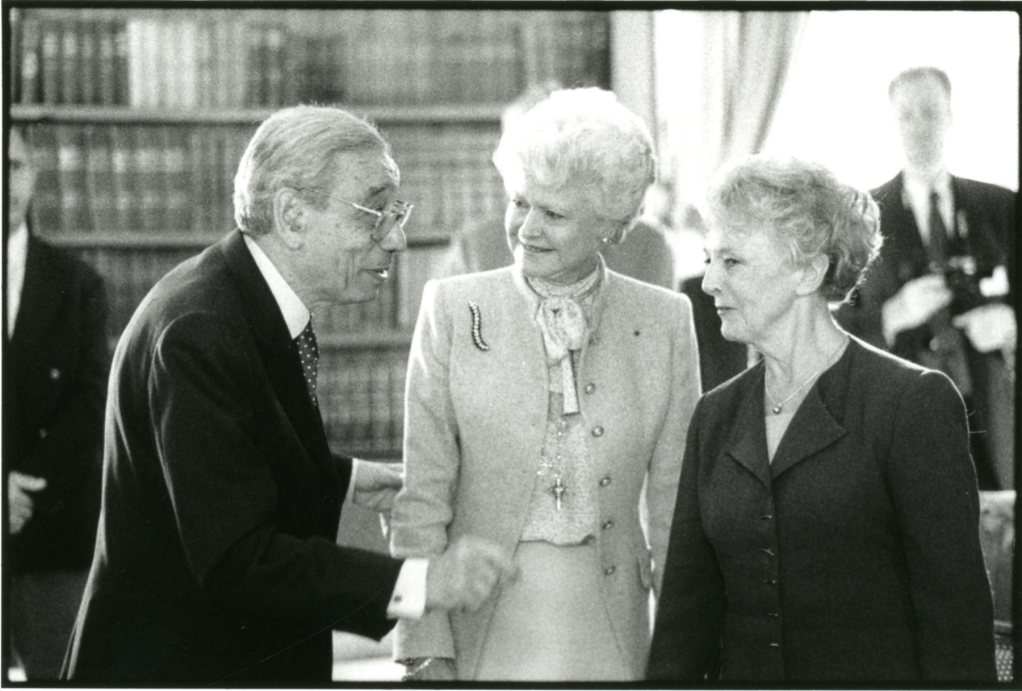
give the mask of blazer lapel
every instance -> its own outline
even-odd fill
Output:
[[[29,358],[39,345],[39,342],[49,325],[47,315],[55,314],[60,297],[59,290],[60,281],[53,280],[49,275],[48,264],[40,253],[46,250],[30,235],[28,242],[24,279],[19,307],[11,342],[14,349],[26,354]],[[26,315],[33,315],[29,319]]]
[[[320,414],[310,399],[296,351],[279,307],[244,243],[242,233],[235,231],[220,243],[220,249],[234,279],[238,285],[248,322],[275,393],[301,441],[313,456],[328,461],[330,454]]]
[[[772,473],[775,478],[802,461],[830,445],[845,435],[847,431],[839,421],[843,416],[843,402],[849,380],[847,374],[851,360],[851,352],[855,346],[854,340],[848,346],[838,363],[822,376],[810,390],[792,419],[775,453],[771,468]]]
[[[767,455],[765,425],[763,413],[763,385],[764,367],[762,363],[758,363],[753,371],[745,377],[746,385],[732,423],[733,432],[725,448],[725,454],[743,466],[765,486],[769,488],[771,480],[769,459]]]

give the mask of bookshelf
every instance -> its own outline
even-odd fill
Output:
[[[375,302],[333,307],[316,317],[322,356],[320,371],[325,426],[334,448],[366,457],[392,459],[400,456],[406,359],[423,286],[435,273],[453,232],[472,219],[498,216],[504,204],[502,185],[489,159],[499,136],[500,110],[529,84],[555,80],[567,86],[610,85],[609,13],[594,11],[435,10],[417,9],[265,9],[37,7],[25,4],[6,8],[10,39],[7,58],[11,121],[24,126],[36,156],[38,178],[31,216],[34,231],[91,263],[106,278],[111,309],[109,338],[116,340],[142,297],[167,270],[219,239],[233,228],[231,197],[235,167],[255,127],[276,109],[300,103],[334,103],[374,120],[383,132],[402,171],[402,195],[417,205],[407,229],[409,248],[397,258],[394,275]]]

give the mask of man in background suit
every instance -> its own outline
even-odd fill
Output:
[[[881,209],[881,225],[885,240],[881,254],[852,303],[841,307],[836,316],[851,332],[906,359],[944,371],[955,381],[968,406],[973,456],[981,490],[1014,487],[1013,391],[1016,320],[1009,296],[1014,277],[1013,246],[1016,229],[1016,195],[1007,188],[950,175],[944,161],[944,141],[951,124],[951,85],[948,76],[938,68],[920,67],[901,72],[889,85],[889,95],[903,146],[905,165],[896,177],[872,192]]]
[[[90,267],[31,235],[26,217],[36,182],[32,155],[20,130],[11,129],[8,139],[8,224],[5,236],[6,261],[3,398],[3,461],[6,479],[7,537],[5,555],[5,634],[10,636],[5,654],[13,652],[29,681],[57,679],[84,585],[94,542],[99,506],[103,406],[108,362],[105,327],[107,311],[103,281]],[[4,667],[10,669],[17,661],[7,658]]]
[[[337,456],[328,447],[316,394],[317,349],[311,317],[320,305],[372,301],[387,278],[394,254],[405,248],[404,224],[411,206],[396,200],[399,175],[386,143],[374,126],[338,108],[301,106],[276,112],[258,128],[241,159],[235,179],[234,206],[238,230],[169,273],[147,294],[126,328],[114,355],[107,408],[102,513],[91,573],[66,663],[65,676],[75,682],[108,684],[321,685],[331,682],[333,627],[379,639],[394,625],[388,618],[418,616],[432,608],[477,607],[501,580],[515,575],[510,558],[496,545],[469,536],[434,559],[402,561],[335,543],[342,501],[350,489],[356,504],[386,510],[401,481],[396,467]]]

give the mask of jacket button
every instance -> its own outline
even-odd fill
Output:
[[[768,578],[763,580],[763,584],[770,585],[775,585],[779,582],[775,579],[771,578]]]
[[[40,439],[45,439],[48,435],[48,430],[45,428],[40,428],[38,431],[38,435]]]
[[[774,557],[775,553],[769,548],[762,548],[761,551],[770,557]]]
[[[768,647],[775,649],[780,648],[780,643],[776,642],[770,642]]]
[[[599,342],[599,337],[595,334],[593,334],[590,338],[589,342],[591,346],[592,345],[597,345]]]
[[[607,576],[613,575],[616,571],[616,567],[614,566],[609,566],[604,569],[604,574]]]
[[[597,426],[592,429],[592,436],[596,437],[600,437],[604,434],[604,430],[601,426]]]
[[[51,368],[49,371],[49,378],[54,381],[59,380],[61,376],[61,371],[57,368]]]
[[[780,616],[779,612],[770,612],[766,615],[770,618],[774,619],[778,619]]]
[[[609,476],[605,476],[599,481],[599,485],[602,487],[606,487],[607,486],[611,483],[611,479]]]
[[[761,516],[760,515],[760,519],[764,521],[769,521],[773,519],[773,518],[772,514],[765,514]]]
[[[602,528],[603,530],[607,530],[613,527],[614,523],[612,520],[608,520],[602,524]]]
[[[593,383],[588,383],[584,388],[584,392],[587,394],[592,394],[596,389],[596,385]]]

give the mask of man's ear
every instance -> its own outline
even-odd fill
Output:
[[[292,188],[285,187],[278,190],[273,197],[273,214],[274,228],[290,249],[298,249],[303,246],[305,239],[306,208],[304,202]]]
[[[830,258],[824,254],[818,254],[800,269],[801,275],[800,279],[796,287],[796,294],[801,295],[809,295],[817,291],[822,285],[825,279],[830,266]]]

